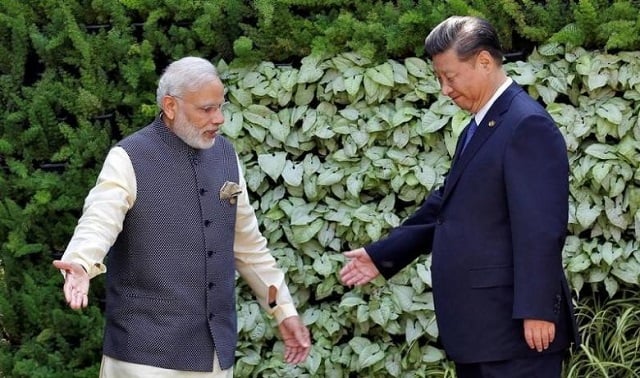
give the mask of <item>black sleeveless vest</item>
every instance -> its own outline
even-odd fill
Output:
[[[137,183],[136,201],[125,217],[123,228],[107,257],[107,294],[104,354],[119,360],[177,370],[213,371],[213,352],[217,353],[222,369],[233,367],[237,335],[237,324],[235,304],[235,272],[233,246],[235,230],[236,205],[218,194],[226,181],[238,183],[238,167],[234,148],[224,137],[217,136],[213,148],[202,150],[191,148],[168,129],[159,116],[153,123],[118,143],[131,159]]]

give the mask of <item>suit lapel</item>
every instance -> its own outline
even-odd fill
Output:
[[[468,130],[460,136],[450,171],[446,181],[443,196],[443,202],[448,197],[465,169],[476,153],[480,150],[482,146],[493,133],[501,124],[504,116],[507,112],[512,99],[518,92],[522,90],[517,84],[512,83],[507,89],[494,103],[483,119],[474,135],[465,149],[464,153],[461,154],[462,141]]]

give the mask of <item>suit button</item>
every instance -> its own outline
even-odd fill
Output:
[[[216,285],[214,283],[210,282],[209,281],[208,288],[211,289]]]
[[[208,257],[212,257],[212,256],[214,252],[211,250],[207,251],[207,253]]]
[[[199,192],[201,196],[206,195],[204,194],[208,191],[206,189],[202,188],[199,190]]]
[[[205,227],[210,227],[208,226],[212,223],[211,222],[210,220],[205,220],[204,223]]]
[[[209,313],[209,320],[212,320],[215,316],[213,313]]]
[[[439,217],[438,217],[436,221],[437,224],[440,225],[443,223],[443,219]]]

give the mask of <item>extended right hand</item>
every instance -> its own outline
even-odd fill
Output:
[[[56,259],[53,263],[53,266],[65,272],[65,282],[63,288],[66,301],[72,309],[79,309],[87,307],[88,303],[88,294],[90,278],[87,273],[81,265],[77,263],[64,262]]]
[[[362,285],[369,282],[381,274],[363,247],[358,249],[343,253],[349,259],[348,263],[341,269],[340,274],[341,281],[346,285]]]

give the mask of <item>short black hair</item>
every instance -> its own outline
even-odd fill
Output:
[[[503,53],[496,30],[489,22],[479,17],[465,16],[453,16],[448,18],[435,27],[425,39],[425,50],[428,57],[432,58],[451,49],[455,51],[460,60],[466,60],[483,50],[487,50],[497,63],[501,66],[503,58]]]

